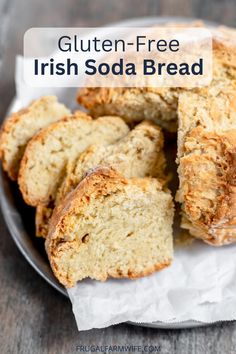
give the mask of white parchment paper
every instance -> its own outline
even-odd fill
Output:
[[[207,245],[200,241],[195,241],[190,245],[176,247],[174,261],[170,267],[145,278],[134,280],[109,280],[105,283],[89,280],[78,283],[76,287],[68,290],[78,328],[84,330],[103,327],[127,321],[140,322],[152,322],[156,321],[171,322],[179,322],[187,320],[195,320],[205,322],[213,322],[221,320],[231,320],[236,319],[236,245],[232,245],[218,248]],[[17,97],[19,101],[19,107],[27,104],[33,99],[45,94],[56,94],[73,109],[75,105],[76,89],[33,89],[26,86],[23,80],[22,69],[22,58],[18,57],[16,65],[16,79]]]

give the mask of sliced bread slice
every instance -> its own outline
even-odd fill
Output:
[[[21,160],[28,142],[39,130],[53,122],[54,122],[70,114],[70,111],[62,104],[58,102],[56,96],[44,96],[39,99],[34,101],[26,108],[14,113],[8,118],[4,122],[2,126],[0,138],[0,156],[4,169],[12,180],[16,180],[18,175],[19,167]]]
[[[74,286],[77,281],[88,278],[104,281],[109,277],[118,278],[136,278],[148,275],[167,266],[171,263],[173,255],[172,234],[173,210],[172,197],[168,191],[163,191],[161,185],[157,179],[148,178],[138,179],[126,179],[112,169],[103,167],[96,169],[85,177],[74,191],[68,195],[54,212],[48,236],[46,240],[46,248],[52,269],[60,282],[67,287]]]
[[[101,117],[95,120],[79,111],[73,115],[63,119],[43,129],[31,139],[26,148],[23,158],[21,162],[18,181],[21,192],[26,203],[33,206],[40,204],[46,204],[55,198],[56,192],[65,172],[66,166],[69,160],[73,159],[77,156],[93,143],[99,143],[108,144],[118,140],[128,133],[129,129],[122,119],[117,117]]]
[[[163,135],[160,128],[155,124],[149,121],[143,121],[132,130],[123,138],[116,143],[108,146],[92,145],[77,158],[69,163],[66,176],[57,194],[56,203],[60,202],[68,193],[76,187],[83,177],[89,170],[98,166],[108,166],[112,167],[119,172],[126,178],[140,177],[157,177],[164,180],[165,159],[163,151],[163,144],[164,142]]]
[[[67,168],[65,176],[61,185],[58,190],[56,198],[56,205],[70,192],[76,187],[81,180],[84,174],[89,170],[99,165],[106,166],[111,166],[127,178],[138,177],[148,177],[146,176],[157,177],[166,180],[164,175],[165,161],[163,150],[163,135],[160,128],[150,121],[143,121],[124,137],[117,142],[113,144],[105,146],[99,145],[92,145],[74,160],[69,162]],[[36,211],[36,235],[46,237],[48,232],[48,228],[50,220],[54,207],[51,203],[48,205],[38,205]]]

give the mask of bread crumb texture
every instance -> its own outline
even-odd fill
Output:
[[[129,129],[122,119],[118,117],[101,117],[95,120],[85,114],[85,113],[77,111],[76,113],[50,125],[42,130],[31,139],[27,146],[21,162],[18,181],[21,192],[26,203],[33,206],[41,204],[45,204],[55,199],[56,191],[62,180],[66,170],[66,166],[69,160],[73,159],[77,156],[93,143],[97,143],[108,144],[120,139],[120,138],[128,133]]]
[[[161,129],[155,124],[149,121],[143,121],[117,142],[113,144],[105,145],[98,144],[91,146],[76,158],[68,163],[63,181],[57,192],[56,197],[55,205],[58,205],[63,198],[76,187],[86,173],[90,170],[98,166],[111,166],[127,178],[136,177],[157,177],[165,183],[167,178],[164,173],[165,167],[165,159],[163,151],[163,135]],[[54,206],[50,202],[47,208],[47,205],[37,207],[36,218],[36,231],[38,236],[46,237],[48,227]]]
[[[8,118],[4,122],[1,129],[0,142],[0,156],[4,169],[12,180],[16,180],[18,175],[19,166],[27,144],[30,138],[36,134],[39,130],[53,122],[54,122],[70,114],[70,111],[62,104],[58,102],[56,96],[45,96],[32,102],[27,108],[23,109],[16,113],[14,113]]]
[[[160,179],[165,180],[164,172],[166,163],[163,151],[163,135],[160,128],[155,124],[149,121],[144,121],[139,124],[124,137],[117,142],[106,146],[98,145],[92,145],[87,149],[76,159],[68,164],[66,176],[57,194],[57,204],[72,190],[76,187],[83,177],[89,170],[99,166],[108,166],[112,167],[119,172],[126,178],[139,177],[156,177]]]

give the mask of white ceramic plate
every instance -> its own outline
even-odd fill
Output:
[[[68,297],[66,290],[57,280],[52,273],[44,248],[44,240],[35,237],[34,220],[34,209],[26,205],[21,198],[20,193],[16,184],[10,181],[1,168],[0,171],[0,179],[1,207],[4,218],[11,235],[20,251],[33,268],[51,285],[61,293]],[[144,27],[147,26],[157,24],[161,25],[167,22],[186,22],[194,21],[195,19],[178,18],[170,17],[147,17],[145,18],[141,18],[123,21],[123,22],[109,24],[109,26],[128,26]],[[179,323],[164,323],[160,322],[136,324],[135,322],[131,324],[155,328],[172,329],[197,327],[206,325],[207,324],[195,321],[186,321]],[[9,108],[7,115],[14,111],[18,110],[22,103],[15,99]],[[215,26],[215,23],[207,23],[211,26]],[[75,104],[72,101],[72,106]]]

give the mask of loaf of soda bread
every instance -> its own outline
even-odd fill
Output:
[[[96,169],[85,177],[76,188],[64,199],[59,209],[54,211],[46,243],[46,249],[54,274],[63,285],[67,287],[75,286],[76,282],[85,278],[90,278],[103,281],[110,277],[115,278],[136,278],[148,275],[167,266],[171,263],[173,255],[172,234],[173,210],[172,197],[168,191],[164,191],[158,180],[153,178],[127,179],[111,168],[105,167]]]
[[[2,161],[3,168],[12,180],[16,180],[18,175],[19,167],[21,160],[28,142],[39,130],[53,122],[54,122],[70,114],[70,111],[62,104],[58,102],[56,96],[45,96],[34,101],[26,108],[14,113],[8,118],[5,120],[1,129],[0,140],[0,157]]]

